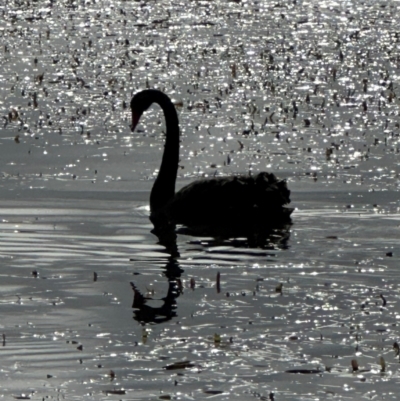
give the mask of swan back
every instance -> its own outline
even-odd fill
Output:
[[[290,215],[293,209],[283,207],[290,202],[290,193],[285,181],[279,180],[272,174],[263,172],[255,176],[236,176],[195,181],[178,191],[173,199],[167,204],[164,212],[176,223],[188,225],[219,225],[223,224],[236,225],[254,224],[256,220],[262,224],[271,226],[280,223],[290,223]]]

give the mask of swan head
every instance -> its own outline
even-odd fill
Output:
[[[131,131],[134,131],[139,121],[141,116],[151,105],[155,101],[155,96],[160,91],[149,89],[148,90],[144,90],[137,93],[132,97],[131,101],[130,106],[132,113],[132,120]]]

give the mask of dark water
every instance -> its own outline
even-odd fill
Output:
[[[9,398],[52,399],[221,399],[259,400],[397,399],[398,359],[392,345],[399,340],[398,235],[399,224],[398,175],[399,140],[398,107],[399,44],[398,40],[398,2],[223,2],[13,1],[0,5],[2,49],[0,77],[1,132],[0,271],[2,282],[0,297],[2,346],[0,393]],[[174,259],[151,232],[147,200],[163,150],[163,120],[156,106],[143,116],[138,134],[129,132],[129,100],[132,93],[147,86],[160,88],[176,100],[183,132],[178,187],[197,177],[267,170],[287,179],[295,209],[291,230],[276,234],[254,249],[242,238],[224,240],[179,234],[176,245],[180,256]],[[351,361],[357,359],[360,370],[353,372]]]

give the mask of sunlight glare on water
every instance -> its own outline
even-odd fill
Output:
[[[399,345],[398,231],[399,227],[399,68],[398,1],[353,1],[188,1],[12,0],[0,5],[1,18],[0,103],[1,110],[0,255],[2,285],[0,295],[2,347],[0,394],[13,399],[201,399],[208,398],[248,400],[397,399]],[[182,133],[177,187],[199,178],[268,170],[287,180],[294,208],[293,225],[263,238],[202,238],[180,229],[176,244],[180,257],[151,234],[148,203],[149,192],[160,167],[165,127],[161,110],[155,106],[144,114],[135,133],[131,133],[129,104],[132,94],[144,88],[159,88],[172,98],[178,111]]]

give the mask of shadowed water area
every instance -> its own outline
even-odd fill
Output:
[[[37,1],[11,1],[0,5],[0,111],[0,239],[0,393],[5,399],[182,400],[318,400],[397,399],[399,379],[399,219],[399,40],[398,1],[293,1],[289,2],[239,1]],[[129,132],[131,94],[146,88],[158,88],[174,99],[182,133],[177,189],[198,178],[271,172],[286,180],[291,192],[293,225],[251,238],[200,237],[179,226],[176,238],[157,238],[151,231],[148,202],[163,150],[165,125],[161,110],[155,105],[143,115],[135,133]]]

